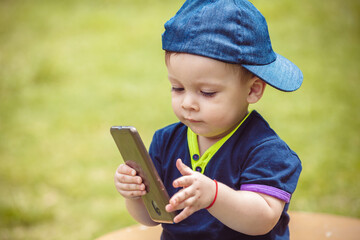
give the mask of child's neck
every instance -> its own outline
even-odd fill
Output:
[[[197,139],[198,137],[198,142],[199,152],[201,156],[205,153],[207,149],[208,149],[222,138],[208,138],[203,136],[199,136],[198,134]]]
[[[202,156],[206,151],[208,149],[213,145],[224,137],[228,134],[232,132],[235,128],[239,126],[239,125],[248,114],[248,112],[247,110],[245,114],[238,123],[234,125],[234,127],[230,129],[226,132],[218,136],[214,137],[208,137],[197,135],[198,145],[200,155]]]

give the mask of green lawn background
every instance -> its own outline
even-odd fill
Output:
[[[106,233],[135,223],[128,214],[124,206],[124,201],[114,188],[113,173],[122,160],[108,131],[111,125],[135,125],[138,129],[148,147],[155,130],[176,121],[170,105],[170,87],[167,80],[161,41],[162,25],[182,6],[182,1],[104,0],[100,1],[68,0],[61,1],[41,0],[1,0],[0,5],[0,239],[92,239]],[[253,106],[264,115],[275,130],[299,155],[303,164],[303,171],[291,204],[290,210],[312,211],[360,217],[360,145],[359,62],[360,58],[359,33],[360,2],[353,0],[335,0],[327,1],[253,0],[254,4],[262,11],[267,20],[274,49],[297,64],[304,72],[304,83],[299,91],[292,93],[282,93],[268,87],[261,102]]]

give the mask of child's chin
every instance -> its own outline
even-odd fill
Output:
[[[221,134],[215,134],[208,131],[200,128],[198,127],[194,127],[188,126],[196,135],[207,138],[212,139],[217,139],[222,137]]]

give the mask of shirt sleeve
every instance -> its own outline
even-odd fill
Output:
[[[299,177],[300,173],[302,169],[301,162],[297,155],[289,148],[285,142],[278,138],[276,139],[272,139],[264,142],[252,149],[249,153],[246,161],[242,170],[241,179],[241,185],[240,189],[243,190],[263,193],[275,197],[289,203],[292,194],[295,190]]]

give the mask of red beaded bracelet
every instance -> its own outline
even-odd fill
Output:
[[[218,192],[218,183],[214,178],[214,181],[216,185],[216,189],[215,196],[211,204],[207,207],[204,209],[208,209],[212,207],[215,202],[217,198]]]

